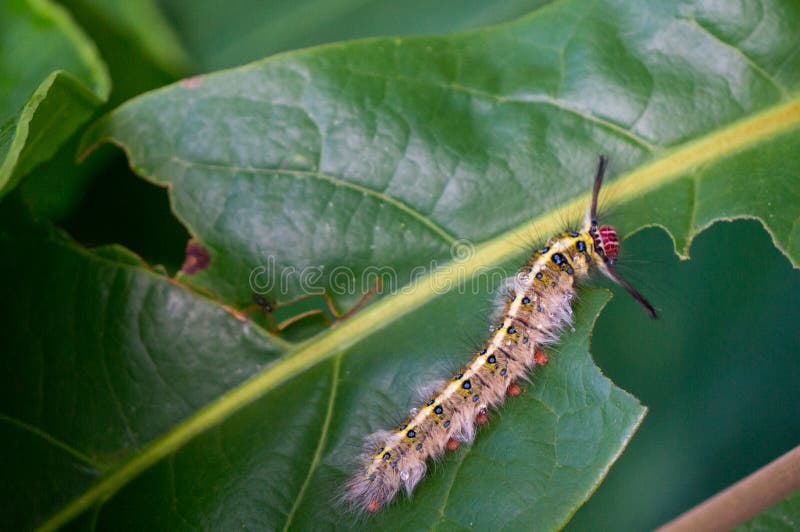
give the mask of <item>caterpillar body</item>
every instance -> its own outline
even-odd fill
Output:
[[[609,226],[598,227],[597,200],[608,160],[601,155],[596,175],[590,204],[583,230],[557,234],[535,252],[508,284],[508,288],[487,340],[466,365],[428,397],[394,430],[377,432],[366,438],[364,452],[356,471],[345,485],[344,499],[360,511],[375,512],[392,500],[401,489],[409,494],[426,473],[428,460],[441,456],[445,450],[473,440],[477,424],[486,423],[488,410],[502,403],[506,395],[518,395],[517,379],[526,377],[534,367],[548,362],[541,349],[556,342],[562,329],[572,321],[571,303],[576,295],[576,281],[586,277],[593,266],[621,285],[655,318],[657,313],[647,300],[618,275],[614,267],[619,245],[615,230]]]

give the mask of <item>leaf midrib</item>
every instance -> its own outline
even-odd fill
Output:
[[[521,253],[515,243],[529,234],[549,234],[559,230],[559,220],[585,206],[588,198],[586,194],[476,247],[475,254],[450,272],[440,270],[432,272],[418,281],[414,290],[405,290],[384,298],[345,321],[290,351],[281,359],[203,408],[169,432],[145,447],[119,468],[81,495],[75,498],[42,526],[43,530],[55,529],[100,500],[105,500],[144,470],[180,448],[195,437],[270,391],[282,383],[377,332],[441,294],[432,279],[449,279],[453,287],[479,269],[504,262]],[[696,167],[724,157],[765,140],[800,124],[800,97],[773,107],[675,149],[642,167],[623,176],[614,182],[614,203],[621,203],[667,183]]]

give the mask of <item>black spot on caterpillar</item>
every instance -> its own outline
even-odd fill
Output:
[[[486,423],[488,410],[502,403],[506,395],[516,396],[521,392],[515,381],[526,376],[535,366],[547,363],[547,357],[540,349],[556,342],[565,326],[572,322],[571,302],[575,297],[575,280],[587,277],[592,266],[622,286],[638,301],[652,318],[656,318],[656,312],[652,305],[618,274],[614,266],[619,247],[616,231],[610,226],[598,227],[597,203],[608,160],[601,155],[583,230],[555,235],[529,259],[509,282],[508,297],[504,298],[499,321],[486,341],[467,364],[410,414],[397,430],[377,432],[366,438],[364,453],[355,472],[345,485],[344,498],[356,510],[375,512],[392,500],[401,489],[409,495],[427,471],[427,460],[439,457],[446,449],[455,450],[460,442],[470,442],[474,438],[476,425]]]

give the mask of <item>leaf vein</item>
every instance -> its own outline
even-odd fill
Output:
[[[438,509],[440,524],[446,521],[450,521],[451,519],[445,515],[445,513],[453,486],[456,484],[455,479],[458,475],[468,454],[471,449],[471,445],[470,448],[466,449],[459,458],[457,463],[454,467],[454,471],[451,477],[452,482],[446,491],[444,499]]]
[[[753,59],[742,50],[733,44],[726,42],[709,29],[704,26],[694,17],[690,17],[686,19],[694,26],[702,31],[715,41],[719,43],[723,46],[732,50],[738,55],[754,70],[763,78],[779,90],[782,96],[788,99],[789,95],[786,89],[780,84],[762,67]]]
[[[35,426],[0,412],[0,420],[32,434],[40,438],[50,444],[64,451],[95,469],[102,472],[105,468],[105,466],[96,461],[89,456],[49,433]]]
[[[215,170],[256,174],[281,174],[298,177],[309,177],[328,182],[334,185],[351,189],[376,198],[381,201],[396,208],[415,219],[427,227],[440,238],[449,244],[455,243],[456,239],[442,227],[426,216],[413,208],[383,192],[374,190],[319,171],[313,171],[279,168],[245,167],[196,162],[183,159],[174,156],[170,159],[176,164],[186,167],[200,167]]]
[[[319,439],[318,445],[315,452],[307,474],[287,518],[287,519],[282,531],[286,532],[291,524],[295,514],[303,499],[313,476],[319,465],[323,448],[326,442],[334,409],[339,381],[340,372],[342,357],[342,352],[334,358],[330,396],[328,400],[328,406]]]
[[[503,104],[507,103],[534,104],[547,105],[571,114],[605,128],[625,137],[651,152],[657,151],[658,147],[632,132],[610,121],[570,106],[547,95],[539,94],[529,94],[524,97],[508,97],[469,87],[453,82],[447,83],[401,75],[396,75],[389,77],[348,67],[349,71],[357,75],[393,81],[397,80],[435,87],[445,90],[450,90],[494,101]]]

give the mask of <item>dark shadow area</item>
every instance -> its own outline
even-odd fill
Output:
[[[120,244],[134,251],[150,264],[163,264],[172,275],[181,267],[189,234],[171,212],[166,189],[155,186],[135,175],[128,166],[125,156],[117,150],[105,170],[92,181],[74,212],[60,224],[65,229],[79,242],[90,247],[106,244]],[[107,146],[101,150],[116,150]]]

